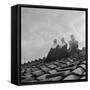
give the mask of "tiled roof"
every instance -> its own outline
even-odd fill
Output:
[[[48,63],[40,62],[38,65],[37,62],[31,65],[30,65],[27,67],[22,68],[21,75],[21,82],[27,83],[28,82],[34,82],[49,81],[59,81],[64,80],[62,81],[69,80],[79,80],[86,79],[86,62],[85,55],[80,56],[80,57],[76,54],[77,55],[68,58],[64,58],[60,60],[56,60]]]

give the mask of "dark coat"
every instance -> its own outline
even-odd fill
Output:
[[[47,62],[48,62],[56,60],[60,60],[62,58],[66,57],[67,53],[67,44],[65,44],[61,49],[58,44],[57,47],[55,49],[51,48],[50,51],[47,56],[46,61]]]

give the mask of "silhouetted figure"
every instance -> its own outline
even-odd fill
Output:
[[[53,48],[51,48],[49,52],[45,61],[45,62],[49,62],[57,59],[56,56],[56,49],[58,45],[57,46],[57,41],[58,40],[54,39],[53,44]]]
[[[71,40],[69,42],[69,53],[70,55],[76,53],[77,53],[78,49],[78,42],[75,38],[73,34],[69,37],[71,37]]]
[[[67,43],[66,43],[64,38],[61,38],[61,44],[57,50],[57,59],[61,60],[59,59],[66,57],[67,57]]]

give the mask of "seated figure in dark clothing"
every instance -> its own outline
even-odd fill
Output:
[[[78,49],[78,42],[75,38],[74,35],[71,35],[71,40],[69,42],[69,54],[71,55],[75,53],[77,53]]]
[[[49,52],[45,61],[45,62],[49,62],[55,60],[56,58],[56,49],[58,45],[57,46],[57,41],[58,40],[54,39],[53,44],[53,48],[51,48]]]
[[[67,49],[67,45],[63,37],[61,40],[61,43],[62,41],[61,45],[59,45],[57,44],[57,40],[55,38],[54,42],[54,46],[56,47],[50,49],[50,51],[47,56],[46,61],[47,62],[54,61],[55,60],[59,60],[64,57],[66,56]]]
[[[64,38],[61,38],[61,43],[58,49],[57,50],[57,59],[61,60],[59,59],[66,57],[67,53],[67,43],[66,43]]]

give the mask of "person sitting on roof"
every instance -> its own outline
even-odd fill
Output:
[[[58,45],[57,43],[57,39],[54,39],[53,42],[53,46],[48,53],[47,57],[46,58],[45,62],[50,62],[54,60],[56,60],[56,49]]]
[[[57,50],[57,57],[60,61],[60,59],[66,57],[67,49],[67,44],[64,38],[65,37],[61,38],[61,44],[60,44],[58,49]]]
[[[62,49],[62,47],[67,45],[66,40],[65,42],[64,36],[62,39],[61,37],[61,42],[60,46]]]
[[[71,37],[71,40],[69,42],[69,50],[70,54],[73,54],[77,52],[78,50],[78,42],[75,38],[73,34],[69,37]]]

